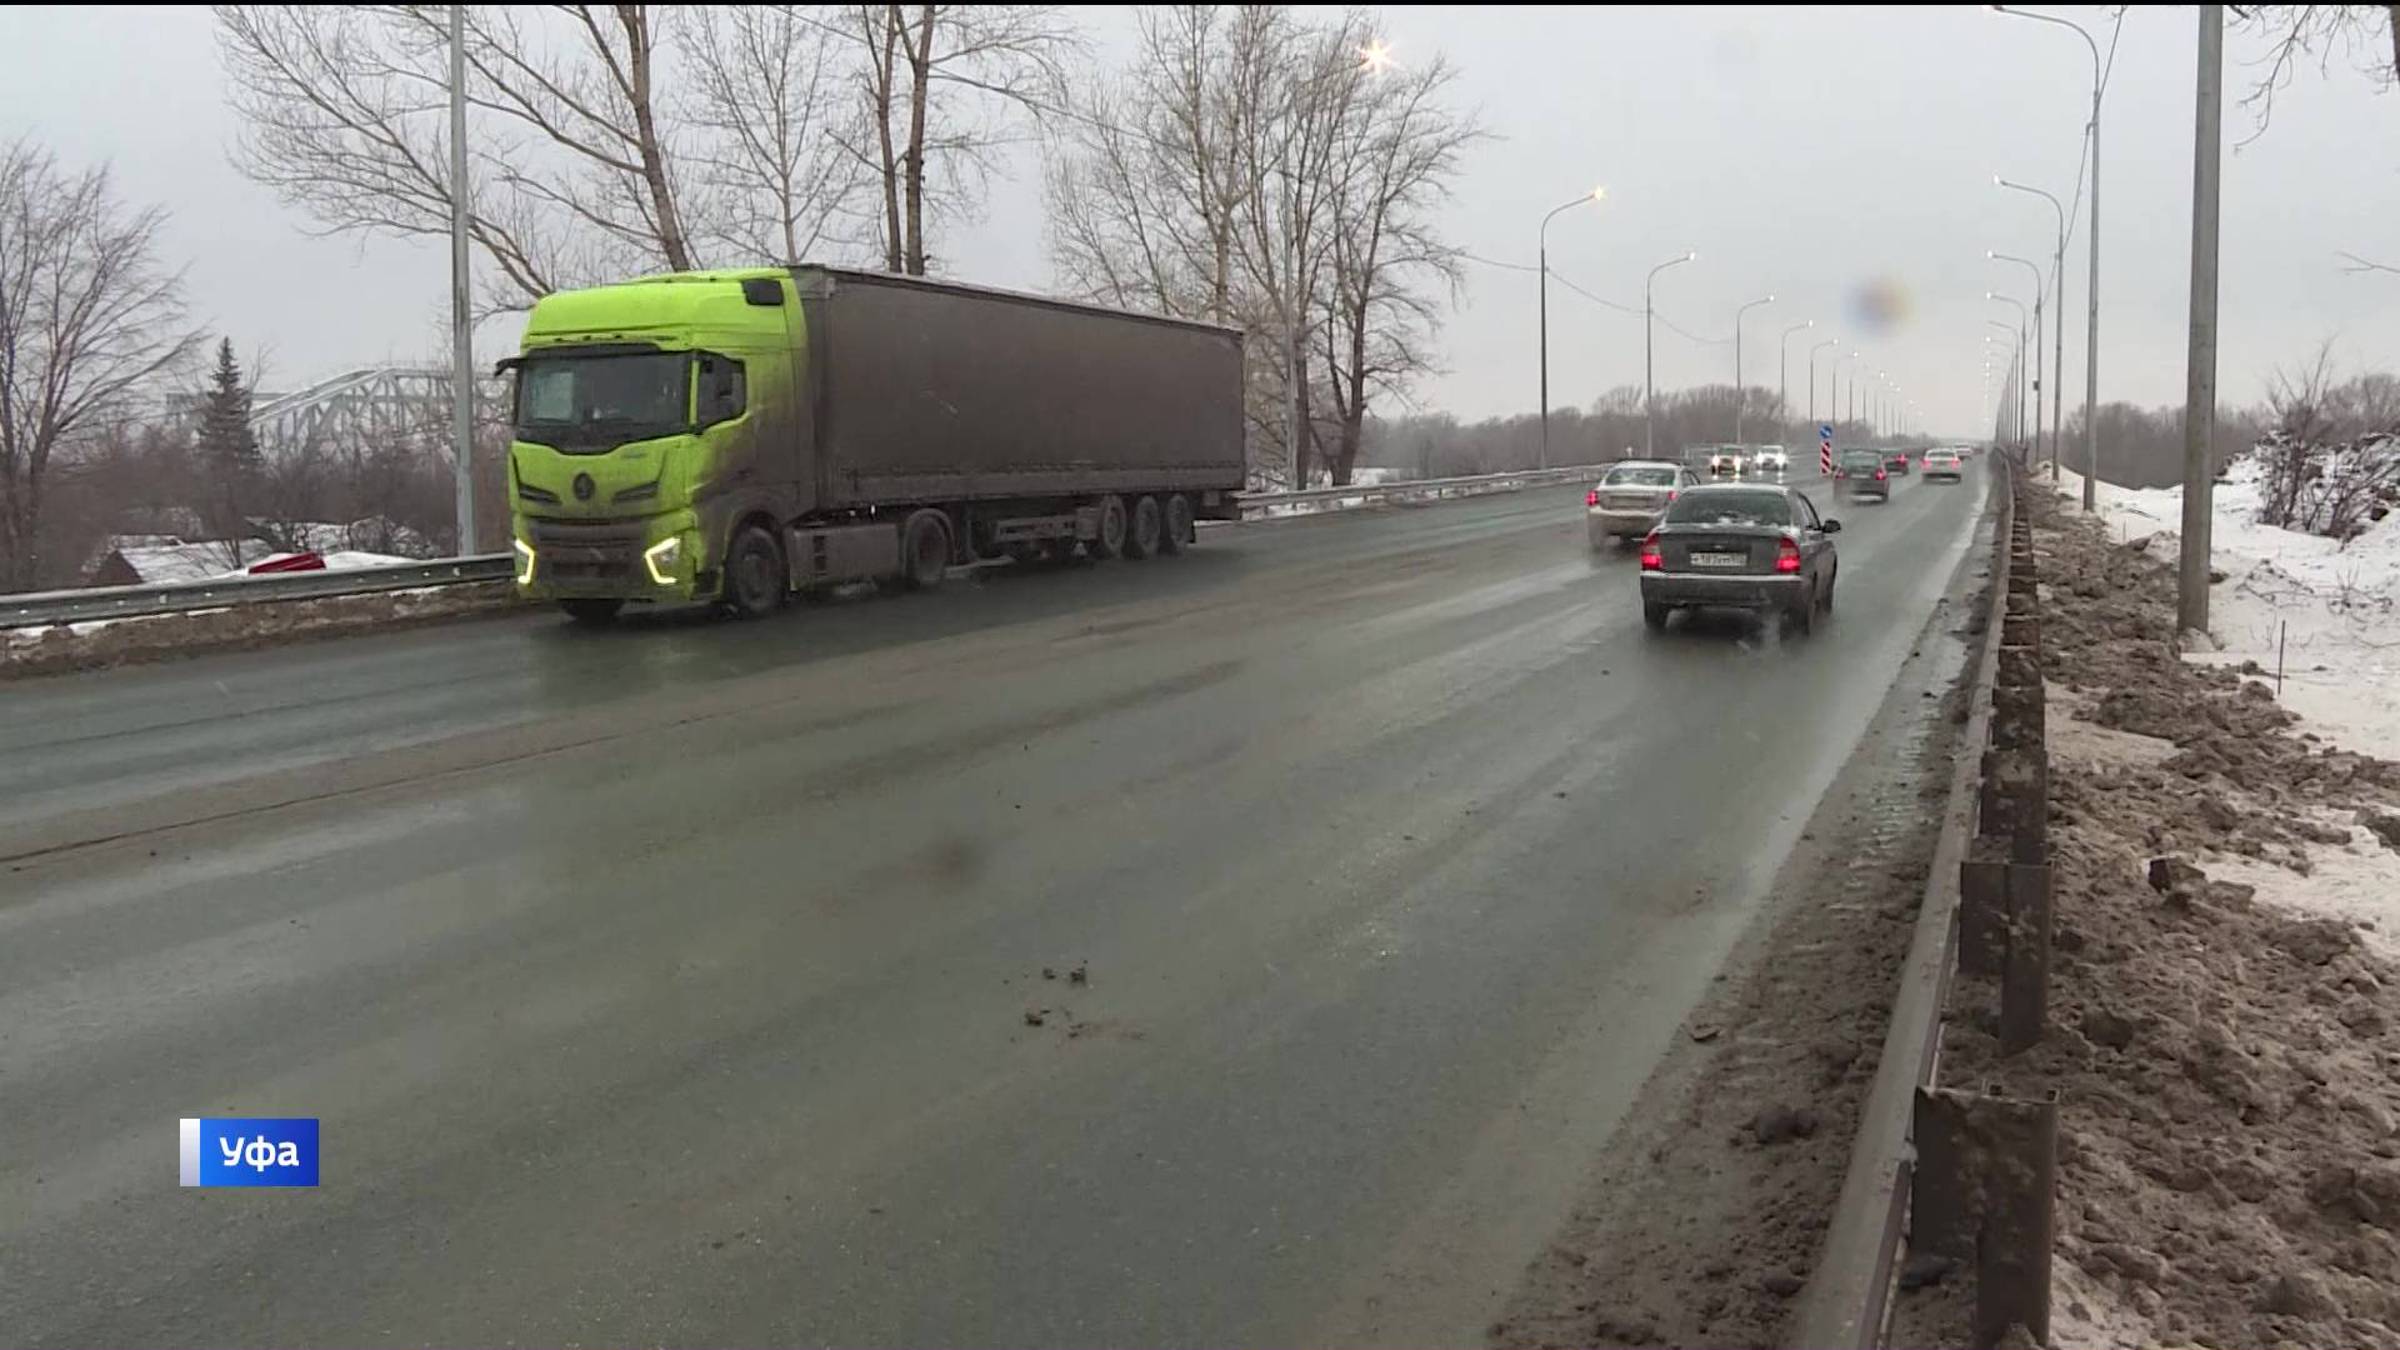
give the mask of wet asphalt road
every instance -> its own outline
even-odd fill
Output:
[[[1984,487],[1953,486],[1905,482],[1887,507],[1840,507],[1838,615],[1812,639],[1783,642],[1728,621],[1643,632],[1631,555],[1587,548],[1577,489],[1220,529],[1186,558],[960,580],[932,595],[813,602],[763,625],[670,621],[586,634],[539,615],[0,686],[0,1342],[34,1345],[477,1343],[1181,1344],[1472,1341],[1558,1221],[1621,1111],[1737,937],[1824,785],[1851,750],[1954,572]],[[321,1116],[324,1184],[316,1191],[184,1191],[174,1184],[178,1116]]]

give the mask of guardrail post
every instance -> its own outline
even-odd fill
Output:
[[[2055,1092],[2035,1101],[2007,1098],[1994,1086],[1979,1094],[1937,1087],[1917,1090],[1912,1124],[1917,1158],[1912,1181],[1909,1243],[1913,1251],[1953,1257],[1973,1256],[1977,1285],[1971,1344],[1980,1349],[1997,1346],[2013,1325],[2023,1325],[2038,1345],[2048,1343],[2058,1102]]]
[[[1918,1087],[1914,1097],[1911,1132],[1915,1156],[1910,1182],[1910,1223],[1907,1240],[1913,1251],[1955,1257],[1972,1252],[1978,1187],[1970,1170],[1967,1103],[1974,1101],[1971,1095],[1937,1087]]]
[[[2006,870],[2006,934],[2001,985],[2000,1041],[2003,1054],[2016,1055],[2038,1043],[2045,1033],[2053,911],[2052,871],[2048,865],[2011,864]]]
[[[1979,1350],[1997,1347],[2013,1326],[2023,1326],[2037,1345],[2049,1345],[2058,1100],[2054,1091],[2035,1101],[2005,1098],[1994,1084],[1975,1109],[1976,1132],[1986,1158],[1980,1179],[1982,1207],[1976,1245],[1977,1287],[1972,1343]]]
[[[2001,859],[1970,856],[1960,862],[1960,922],[1958,960],[1960,969],[1974,975],[2000,974],[2006,946],[2006,862]]]

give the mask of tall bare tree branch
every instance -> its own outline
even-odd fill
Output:
[[[182,325],[181,273],[163,269],[156,257],[157,235],[166,218],[161,208],[130,209],[116,197],[106,168],[64,174],[48,151],[21,139],[0,148],[0,589],[24,589],[53,579],[43,553],[45,496],[52,467],[87,427],[193,353],[200,336]]]

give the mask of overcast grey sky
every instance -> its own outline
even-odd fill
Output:
[[[1447,53],[1494,139],[1476,151],[1447,218],[1454,241],[1484,258],[1529,265],[1542,213],[1598,182],[1608,204],[1559,216],[1549,236],[1555,272],[1604,297],[1637,306],[1648,266],[1691,247],[1702,259],[1660,278],[1659,311],[1700,336],[1729,336],[1735,305],[1773,291],[1781,300],[1750,315],[1744,357],[1750,382],[1772,387],[1781,330],[1814,317],[1816,333],[1792,339],[1791,398],[1801,405],[1807,342],[1839,334],[1922,402],[1936,428],[1978,428],[1985,319],[2014,315],[1982,292],[2028,290],[2024,269],[1988,262],[1984,250],[2047,255],[2053,216],[2038,199],[1992,188],[1994,171],[2070,195],[2086,107],[2090,56],[2067,30],[1956,5],[1918,8],[1388,9],[1388,32],[1399,60]],[[0,11],[0,132],[30,131],[72,163],[112,160],[128,198],[168,205],[170,259],[187,263],[194,311],[245,350],[271,353],[269,384],[287,388],[347,367],[440,352],[447,256],[438,245],[307,236],[305,220],[232,172],[224,153],[233,133],[207,11],[18,8]],[[2400,276],[2343,274],[2341,249],[2400,262],[2400,100],[2339,59],[2328,76],[2306,69],[2278,99],[2272,128],[2238,152],[2252,119],[2229,107],[2224,190],[2221,381],[2229,400],[2255,400],[2273,368],[2297,362],[2328,335],[2346,366],[2400,370]],[[2126,17],[2103,116],[2102,397],[2156,405],[2182,401],[2195,23],[2190,7],[2140,7]],[[1470,419],[1536,407],[1534,276],[1474,264],[1443,338],[1445,372],[1422,383],[1417,401]],[[1039,290],[1048,284],[1036,164],[1029,157],[993,189],[986,219],[939,242],[956,276]],[[1555,288],[1551,296],[1552,400],[1571,405],[1642,378],[1642,323]],[[1732,378],[1732,347],[1697,344],[1660,329],[1656,357],[1661,387]],[[2080,401],[2085,256],[2080,240],[2068,250],[2068,390]],[[1878,283],[1907,298],[1905,318],[1878,330],[1853,315],[1853,297]],[[2230,93],[2250,87],[2260,44],[2236,38],[2227,52]],[[1104,56],[1123,41],[1124,16],[1087,10]],[[2070,16],[2108,42],[2110,9],[2060,6]]]

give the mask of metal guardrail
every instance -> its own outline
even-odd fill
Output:
[[[1865,1099],[1848,1169],[1817,1263],[1792,1323],[1788,1343],[1826,1350],[1870,1350],[1881,1345],[1918,1168],[1914,1121],[1918,1093],[1935,1081],[1942,1019],[1957,966],[1963,869],[1977,834],[1982,757],[1994,717],[1994,690],[2007,616],[2016,515],[2014,470],[2004,455],[1992,455],[1998,514],[1984,628],[1968,696],[1968,715],[1910,949],[1900,973],[1878,1067]]]
[[[1593,481],[1610,467],[1607,463],[1437,479],[1409,480],[1366,485],[1314,488],[1275,493],[1241,494],[1240,506],[1246,512],[1277,506],[1354,499],[1386,501],[1432,498]]]
[[[294,601],[511,579],[514,563],[512,555],[501,553],[349,569],[260,575],[189,582],[0,595],[0,629],[30,627],[189,612],[256,603]],[[1238,506],[1248,515],[1276,506],[1345,501],[1387,502],[1437,498],[1590,481],[1605,471],[1608,465],[1585,465],[1554,469],[1241,495]]]
[[[511,579],[514,559],[505,553],[348,569],[268,574],[170,584],[90,588],[0,596],[0,629],[190,612],[257,603],[315,599]]]

